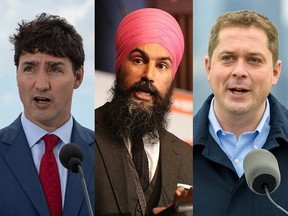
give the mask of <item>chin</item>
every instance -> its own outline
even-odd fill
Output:
[[[230,106],[229,108],[230,112],[235,114],[238,115],[246,114],[249,110],[247,106],[242,106],[236,105],[238,106]]]
[[[143,108],[147,107],[151,107],[153,106],[153,102],[152,101],[148,101],[134,98],[132,98],[131,101],[133,104],[139,107],[145,107]]]

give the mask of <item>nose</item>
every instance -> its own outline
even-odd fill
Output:
[[[236,64],[235,63],[235,67],[232,72],[232,77],[235,78],[246,78],[247,76],[247,69],[245,65],[245,61],[243,60],[238,60]]]
[[[35,88],[40,91],[47,91],[50,87],[50,83],[48,74],[43,70],[39,71],[38,71],[35,82]]]
[[[142,74],[142,78],[144,78],[152,82],[154,82],[155,70],[154,64],[150,63],[147,63],[145,69],[144,68],[144,73]]]

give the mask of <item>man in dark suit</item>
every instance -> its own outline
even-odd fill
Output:
[[[65,216],[87,216],[88,212],[79,175],[69,171],[61,165],[59,158],[60,149],[67,143],[75,143],[82,149],[84,156],[82,165],[91,201],[94,208],[94,132],[80,125],[71,115],[71,106],[73,91],[81,85],[84,73],[84,53],[82,39],[75,29],[63,18],[43,13],[30,22],[21,21],[16,33],[9,40],[14,44],[15,52],[14,60],[17,68],[17,82],[19,93],[24,109],[23,113],[10,125],[0,130],[0,168],[1,172],[0,185],[0,215],[45,216]],[[50,144],[56,147],[50,148]]]
[[[167,116],[171,103],[171,95],[173,91],[173,81],[183,54],[184,46],[183,34],[177,22],[170,14],[158,9],[145,8],[130,13],[121,21],[116,34],[116,61],[115,65],[116,77],[115,85],[112,89],[113,94],[112,101],[95,110],[96,122],[96,167],[96,215],[150,215],[158,210],[153,208],[160,206],[167,206],[176,201],[192,202],[192,147],[166,130]]]

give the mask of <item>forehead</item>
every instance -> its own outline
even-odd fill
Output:
[[[256,49],[262,50],[269,51],[268,46],[268,38],[264,31],[262,29],[255,27],[252,26],[248,27],[226,27],[220,30],[218,37],[218,44],[216,48],[217,49],[231,48],[244,49],[244,48],[252,50],[258,50]]]
[[[138,50],[140,50],[146,54],[152,57],[170,57],[171,59],[171,56],[168,50],[160,45],[158,44],[141,44],[143,45],[139,45],[133,49],[130,53],[130,54]]]
[[[268,38],[264,31],[262,29],[252,26],[248,27],[244,27],[237,26],[233,27],[226,27],[220,30],[219,32],[218,39],[218,43],[225,43],[225,40],[229,39],[230,40],[236,39],[234,40],[243,39],[247,39],[255,41],[263,42],[267,43],[268,42]]]
[[[20,64],[24,62],[33,62],[37,63],[46,62],[61,62],[64,64],[68,64],[66,65],[72,64],[72,63],[68,57],[59,57],[51,55],[44,53],[37,52],[35,53],[25,53],[21,55],[20,54],[19,61]]]

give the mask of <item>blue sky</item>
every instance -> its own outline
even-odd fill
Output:
[[[0,129],[8,125],[17,118],[19,114],[23,111],[23,107],[18,95],[18,90],[16,82],[16,68],[14,64],[13,57],[14,53],[13,46],[9,41],[9,36],[13,34],[18,24],[22,20],[30,20],[35,18],[35,16],[43,12],[58,15],[66,18],[68,22],[72,24],[83,38],[85,54],[86,55],[84,69],[85,71],[84,80],[80,88],[76,89],[74,93],[72,108],[72,114],[80,124],[94,130],[94,46],[94,0],[43,0],[39,1],[31,0],[1,0],[0,7],[0,27],[1,31],[0,38],[0,120]]]

